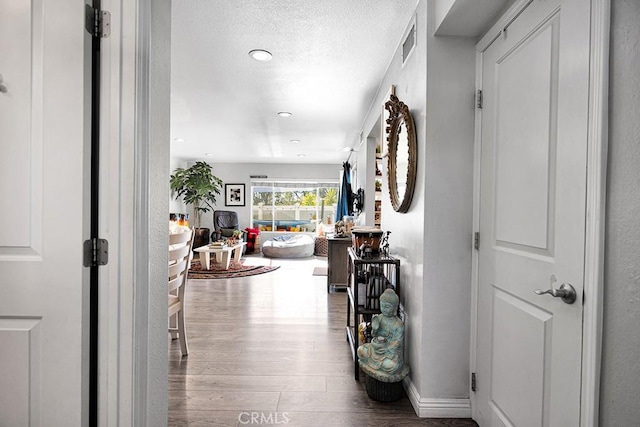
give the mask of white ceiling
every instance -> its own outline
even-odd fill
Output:
[[[362,123],[394,53],[415,10],[416,0],[173,0],[172,8],[171,156],[184,159],[203,159],[214,162],[287,163],[341,163],[349,156],[344,147],[352,147],[357,142]],[[266,49],[274,55],[270,62],[258,62],[247,56],[251,49]],[[290,111],[294,116],[287,118],[278,117],[277,111]],[[289,140],[301,140],[297,144]]]

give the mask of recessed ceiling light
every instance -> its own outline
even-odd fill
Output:
[[[249,55],[254,59],[258,61],[265,62],[270,61],[272,58],[272,54],[269,52],[265,50],[261,49],[254,49],[249,52]]]
[[[297,157],[306,157],[306,155],[304,154],[297,154]]]
[[[289,141],[292,143],[297,144],[301,142],[301,141],[297,139],[293,139]]]
[[[204,153],[204,155],[209,157],[213,156],[213,153]]]
[[[183,138],[174,138],[174,142],[178,143],[182,143],[185,142]]]
[[[288,117],[292,116],[292,112],[282,111],[277,113],[280,117]]]

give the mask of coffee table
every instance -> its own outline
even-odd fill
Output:
[[[199,253],[200,263],[205,266],[207,270],[211,270],[210,262],[212,253],[214,254],[218,263],[222,265],[225,270],[228,270],[230,266],[232,255],[235,262],[239,262],[242,255],[242,249],[246,244],[246,242],[240,242],[236,244],[219,247],[215,247],[207,245],[196,248],[194,251]]]

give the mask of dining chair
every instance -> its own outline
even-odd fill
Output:
[[[192,248],[195,233],[193,229],[188,229],[181,233],[174,233],[169,235],[169,263],[168,270],[169,274],[168,289],[169,293],[168,300],[169,331],[173,339],[179,338],[181,351],[183,356],[188,355],[188,350],[184,312],[185,306],[185,291],[187,280],[188,271],[190,267]]]

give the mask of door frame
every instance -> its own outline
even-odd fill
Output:
[[[608,139],[608,115],[610,0],[591,0],[590,45],[587,152],[586,199],[585,255],[583,318],[581,396],[580,425],[584,427],[598,427],[602,331],[605,225],[606,181],[606,170]],[[533,0],[517,0],[485,34],[476,45],[476,90],[482,90],[483,53],[501,33]],[[476,108],[474,138],[473,231],[479,231],[480,211],[481,122],[483,109]],[[472,282],[470,363],[471,372],[476,372],[479,255],[476,249],[472,254]],[[472,415],[475,419],[475,395],[471,391]]]
[[[168,125],[158,113],[159,108],[167,107],[169,98],[167,49],[168,37],[151,37],[168,25],[167,15],[170,10],[170,0],[102,0],[102,9],[111,13],[111,35],[102,42],[101,124],[100,235],[109,241],[109,263],[100,269],[100,345],[102,349],[99,362],[99,424],[107,426],[126,425],[162,425],[167,416],[167,382],[168,344],[166,332],[167,300],[166,288],[158,287],[157,283],[166,282],[168,233],[162,235],[160,227],[167,220],[168,208],[169,180],[158,182],[155,175],[168,166],[169,140]]]
[[[131,66],[132,57],[137,47],[136,1],[102,0],[101,8],[111,14],[111,35],[102,40],[101,65],[102,72],[100,130],[101,147],[100,160],[100,236],[108,240],[110,252],[108,264],[100,268],[99,309],[99,345],[101,349],[99,360],[99,372],[98,417],[100,425],[134,425],[135,412],[146,410],[145,402],[138,398],[137,390],[146,379],[135,365],[136,346],[147,338],[136,332],[134,304],[135,288],[142,289],[147,283],[134,280],[137,258],[135,243],[134,224],[136,190],[130,181],[136,168],[133,161],[145,161],[135,158],[135,131],[137,116],[135,109],[135,67]]]

